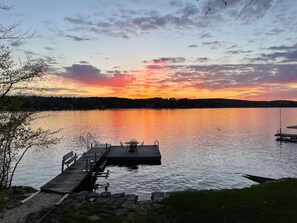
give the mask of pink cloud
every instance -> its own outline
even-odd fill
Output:
[[[119,87],[123,87],[129,85],[135,78],[131,76],[124,71],[125,72],[115,71],[109,71],[108,74],[104,73],[101,72],[101,70],[91,65],[87,64],[73,64],[72,66],[68,67],[64,67],[65,71],[65,72],[57,74],[58,75],[68,79],[72,79],[73,80],[87,85],[94,86],[102,86]]]

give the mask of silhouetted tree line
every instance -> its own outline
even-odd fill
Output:
[[[35,111],[54,110],[80,110],[103,109],[137,108],[151,108],[160,109],[164,108],[168,109],[183,108],[239,108],[262,107],[297,107],[297,102],[293,101],[250,101],[244,100],[222,99],[179,99],[171,98],[167,99],[161,98],[137,99],[133,99],[113,97],[88,97],[84,98],[68,97],[52,97],[30,96],[5,96],[2,101],[1,106],[2,110],[10,110],[15,106],[12,104],[22,101],[20,110],[31,110]]]

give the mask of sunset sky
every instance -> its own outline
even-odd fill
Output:
[[[256,100],[273,100],[282,99],[297,100],[297,0],[275,0],[263,16],[255,6],[245,7],[242,0],[227,0],[227,6],[220,0],[83,0],[62,1],[58,0],[43,1],[37,0],[8,0],[4,2],[14,7],[8,11],[1,11],[0,19],[3,26],[22,20],[22,30],[30,29],[35,32],[35,39],[6,40],[13,50],[15,58],[23,58],[26,51],[34,57],[43,57],[48,56],[54,59],[49,68],[51,78],[43,85],[47,95],[72,96],[99,96],[105,97],[110,96],[134,98],[162,97],[191,98],[230,98]]]

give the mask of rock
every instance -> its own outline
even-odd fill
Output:
[[[150,200],[145,200],[143,201],[138,201],[137,203],[141,212],[144,213],[148,210],[152,208],[152,201]]]
[[[94,216],[89,216],[88,219],[92,221],[96,221],[100,220],[100,217],[96,215],[92,215]]]
[[[169,198],[170,197],[170,193],[165,192],[164,197],[165,198]]]
[[[154,208],[158,208],[162,207],[162,205],[158,203],[152,203],[152,207]]]
[[[111,195],[111,193],[106,191],[107,192],[104,192],[100,193],[99,197],[110,197]]]
[[[135,203],[134,201],[127,201],[123,203],[122,206],[124,208],[132,210],[130,209],[136,209],[138,207]]]
[[[127,209],[121,208],[123,209],[117,209],[115,212],[115,213],[117,216],[121,216],[125,215],[129,213],[129,210]]]
[[[152,202],[155,203],[160,203],[164,198],[165,193],[163,192],[153,192],[151,196]]]
[[[129,194],[124,196],[124,201],[128,201],[137,202],[138,198],[138,195],[133,194]]]
[[[117,203],[121,203],[125,201],[125,197],[120,197],[122,198],[116,198]]]
[[[124,191],[123,193],[116,193],[111,195],[112,198],[121,198],[125,196],[125,195]]]
[[[86,191],[82,191],[73,195],[73,198],[79,201],[85,201],[87,197],[87,194],[90,192]]]
[[[139,201],[136,203],[140,206],[148,206],[152,204],[152,201],[150,200],[142,200],[144,201]]]
[[[104,204],[108,203],[110,199],[105,197],[99,197],[95,202],[97,203]]]
[[[94,198],[98,198],[100,195],[98,193],[92,192],[93,193],[88,193],[87,196],[89,199]]]
[[[97,200],[97,198],[90,198],[90,202],[93,202]]]
[[[115,198],[107,197],[109,198],[104,197],[100,197],[96,200],[99,201],[96,203],[100,203],[104,204],[109,205],[113,204],[116,200]]]

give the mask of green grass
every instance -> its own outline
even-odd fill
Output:
[[[100,204],[92,203],[94,204],[88,203],[84,205],[83,205],[79,208],[70,212],[67,213],[63,216],[62,221],[64,223],[87,223],[91,222],[93,223],[100,222],[113,223],[120,222],[120,220],[113,212],[113,210],[107,207]],[[100,220],[96,221],[92,221],[87,218],[92,215],[96,215],[100,216]]]
[[[290,179],[288,180],[275,183],[265,184],[250,188],[226,190],[214,191],[207,191],[189,192],[175,193],[164,202],[164,208],[156,215],[152,213],[149,214],[155,217],[155,222],[232,222],[262,222],[297,222],[297,180]],[[159,221],[157,215],[161,217]]]
[[[0,213],[4,212],[4,210],[8,208],[9,204],[9,197],[10,197],[12,193],[11,190],[7,189],[2,189],[4,190],[0,190]]]
[[[187,222],[228,223],[234,223],[239,222],[246,223],[250,222],[255,223],[276,223],[297,222],[297,179],[289,179],[285,180],[242,189],[217,190],[190,192],[183,192],[173,193],[168,199],[164,200],[162,208],[152,210],[143,215],[135,212],[123,218],[115,216],[112,211],[106,213],[108,217],[102,222],[153,222],[172,223]],[[79,222],[91,222],[85,217],[98,213],[98,207],[88,204],[77,210],[64,216],[62,223]],[[82,221],[77,221],[79,219]]]

